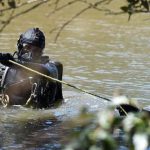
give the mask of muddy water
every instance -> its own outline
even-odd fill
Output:
[[[8,25],[1,34],[0,39],[1,52],[13,52],[16,48],[16,42],[21,32],[30,27],[37,26],[41,28],[45,33],[47,39],[45,52],[52,59],[61,61],[64,65],[64,73],[63,80],[81,88],[105,97],[111,98],[115,89],[119,87],[122,88],[125,94],[132,98],[137,99],[142,107],[150,105],[150,81],[149,77],[150,73],[150,63],[149,59],[150,55],[150,40],[149,31],[150,33],[149,21],[145,21],[145,16],[134,16],[130,22],[127,21],[127,15],[115,16],[100,14],[100,12],[94,11],[90,11],[77,18],[63,30],[56,44],[54,42],[54,38],[57,32],[49,35],[49,31],[56,25],[59,25],[69,18],[74,11],[75,13],[77,9],[73,8],[70,14],[66,11],[57,13],[47,18],[48,10],[45,5],[43,11],[44,16],[40,15],[37,8],[32,14],[28,13],[17,18],[11,22],[11,25]],[[64,126],[63,121],[77,114],[80,108],[85,105],[92,111],[103,109],[108,105],[108,102],[83,93],[64,85],[63,90],[65,101],[63,105],[56,109],[46,110],[41,110],[37,111],[18,107],[6,109],[2,108],[0,112],[1,116],[0,135],[0,148],[5,149],[61,149],[62,145],[67,142],[66,136],[70,130]],[[35,13],[38,17],[34,17]]]

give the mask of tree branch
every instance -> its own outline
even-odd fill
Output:
[[[0,28],[0,32],[1,32],[5,29],[8,24],[10,24],[11,21],[16,18],[19,17],[19,16],[29,12],[34,9],[42,5],[43,4],[48,2],[52,0],[45,0],[47,1],[40,0],[42,1],[38,3],[26,10],[21,12],[22,13],[19,13],[13,16],[15,8],[14,10],[13,8],[13,13],[11,13],[11,16],[6,20],[8,21],[5,21],[3,26]],[[33,2],[33,1],[32,0],[32,2]],[[34,0],[34,2],[35,2],[35,1]],[[24,4],[25,4],[25,3],[24,2]]]
[[[7,22],[6,20],[5,22],[1,28],[0,27],[0,32],[2,32],[7,25],[11,22],[11,19],[15,11],[15,9],[13,9],[8,19],[7,18]]]
[[[38,0],[28,0],[28,1],[21,4],[16,5],[15,9],[28,5],[34,3],[38,2],[40,1]],[[6,11],[11,10],[13,8],[10,6],[6,8],[0,10],[1,12],[2,13]],[[40,0],[41,2],[45,2],[50,0],[44,0],[46,1]]]
[[[47,15],[49,16],[55,13],[56,12],[61,10],[64,9],[64,8],[69,6],[77,2],[79,0],[73,0],[73,1],[66,3],[68,4],[63,5],[60,7],[55,7],[55,9],[51,12]],[[54,3],[55,5],[56,3],[57,2]],[[57,4],[58,4],[59,3],[57,3]]]
[[[69,20],[62,25],[59,29],[59,31],[58,31],[54,40],[56,42],[62,31],[66,26],[76,18],[86,11],[92,7],[89,6],[85,8],[80,11],[76,14]],[[53,29],[56,30],[56,29],[57,28]]]
[[[64,8],[77,2],[82,2],[86,4],[87,5],[88,5],[87,7],[81,10],[70,19],[63,24],[62,25],[61,27],[56,27],[51,30],[50,31],[49,33],[51,34],[52,33],[57,30],[58,30],[58,31],[55,37],[54,41],[56,42],[58,39],[63,29],[76,18],[86,11],[91,8],[93,8],[99,11],[105,11],[110,13],[110,10],[108,9],[101,9],[97,7],[102,4],[107,2],[108,3],[109,3],[113,0],[103,0],[93,3],[95,4],[90,3],[85,0],[74,0],[70,2],[69,2],[66,4],[62,6],[57,8],[48,15],[51,15],[57,11],[58,11]]]

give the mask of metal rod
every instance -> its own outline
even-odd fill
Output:
[[[32,69],[16,62],[12,60],[10,60],[8,61],[24,69],[39,75],[51,80],[64,84],[78,90],[88,94],[94,96],[98,98],[105,99],[103,100],[110,101],[111,103],[111,99],[101,96],[98,95],[85,90],[74,85],[68,83],[64,81],[59,80],[55,78],[53,78],[38,71]],[[121,105],[119,105],[119,106],[125,114],[127,117],[127,112],[123,109]]]
[[[78,90],[93,96],[103,99],[107,101],[112,101],[110,99],[105,97],[101,96],[98,95],[83,89],[71,84],[64,81],[59,80],[55,78],[53,78],[38,71],[32,69],[23,65],[16,62],[12,60],[10,60],[8,61],[16,65],[29,71],[44,77],[51,80],[64,84]]]

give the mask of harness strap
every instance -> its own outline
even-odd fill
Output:
[[[3,107],[7,107],[9,104],[9,96],[6,94],[0,94],[0,103],[1,103]]]
[[[32,85],[31,94],[25,105],[25,106],[29,106],[31,103],[32,102],[36,99],[37,95],[36,93],[37,89],[37,85],[38,87],[37,83],[35,83]]]

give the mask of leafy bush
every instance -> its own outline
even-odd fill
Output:
[[[70,124],[71,126],[72,124],[75,130],[74,134],[74,138],[70,144],[64,149],[67,150],[115,150],[122,149],[127,150],[125,149],[136,150],[148,150],[148,146],[150,149],[150,123],[149,114],[146,112],[134,113],[130,113],[126,116],[124,117],[120,117],[115,115],[114,108],[109,108],[101,112],[93,113],[88,113],[85,108],[82,110],[80,115],[76,118],[71,121]]]

